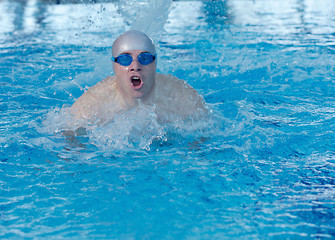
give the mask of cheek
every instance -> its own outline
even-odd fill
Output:
[[[121,78],[125,76],[125,74],[127,71],[127,69],[118,65],[119,64],[115,64],[114,68],[113,66],[114,71],[114,75],[115,74],[117,78]]]
[[[148,74],[149,75],[154,77],[156,73],[156,64],[151,64],[153,65],[148,66],[146,70]]]

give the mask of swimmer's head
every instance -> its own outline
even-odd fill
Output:
[[[135,30],[131,30],[122,34],[117,38],[113,44],[112,49],[112,53],[113,57],[116,57],[125,52],[131,50],[141,50],[146,51],[154,55],[156,54],[155,46],[153,42],[147,35],[142,32]]]

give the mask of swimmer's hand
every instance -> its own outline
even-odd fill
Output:
[[[66,130],[62,132],[63,135],[67,137],[76,137],[80,136],[87,135],[87,133],[86,128],[82,127],[77,128],[75,131],[70,130]]]

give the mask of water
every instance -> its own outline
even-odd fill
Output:
[[[1,117],[0,130],[0,239],[17,239],[65,238],[74,239],[331,239],[335,237],[335,144],[334,72],[335,54],[335,3],[328,0],[236,1],[119,1],[111,3],[101,2],[93,4],[48,4],[40,0],[18,1],[1,0],[0,5]],[[86,136],[75,138],[66,137],[60,133],[75,126],[68,118],[67,109],[86,89],[111,73],[110,52],[113,38],[133,25],[152,34],[158,49],[158,71],[184,79],[204,97],[212,114],[201,121],[179,121],[169,124],[160,124],[152,109],[142,106],[120,116],[111,124],[101,127],[93,124]],[[142,12],[133,16],[134,5]],[[148,14],[148,3],[155,10]]]

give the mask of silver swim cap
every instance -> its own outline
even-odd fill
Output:
[[[131,30],[122,34],[117,38],[113,44],[112,49],[112,53],[113,57],[116,57],[125,52],[131,50],[143,50],[149,52],[155,56],[156,52],[154,44],[152,40],[146,35],[142,32],[135,30]]]

